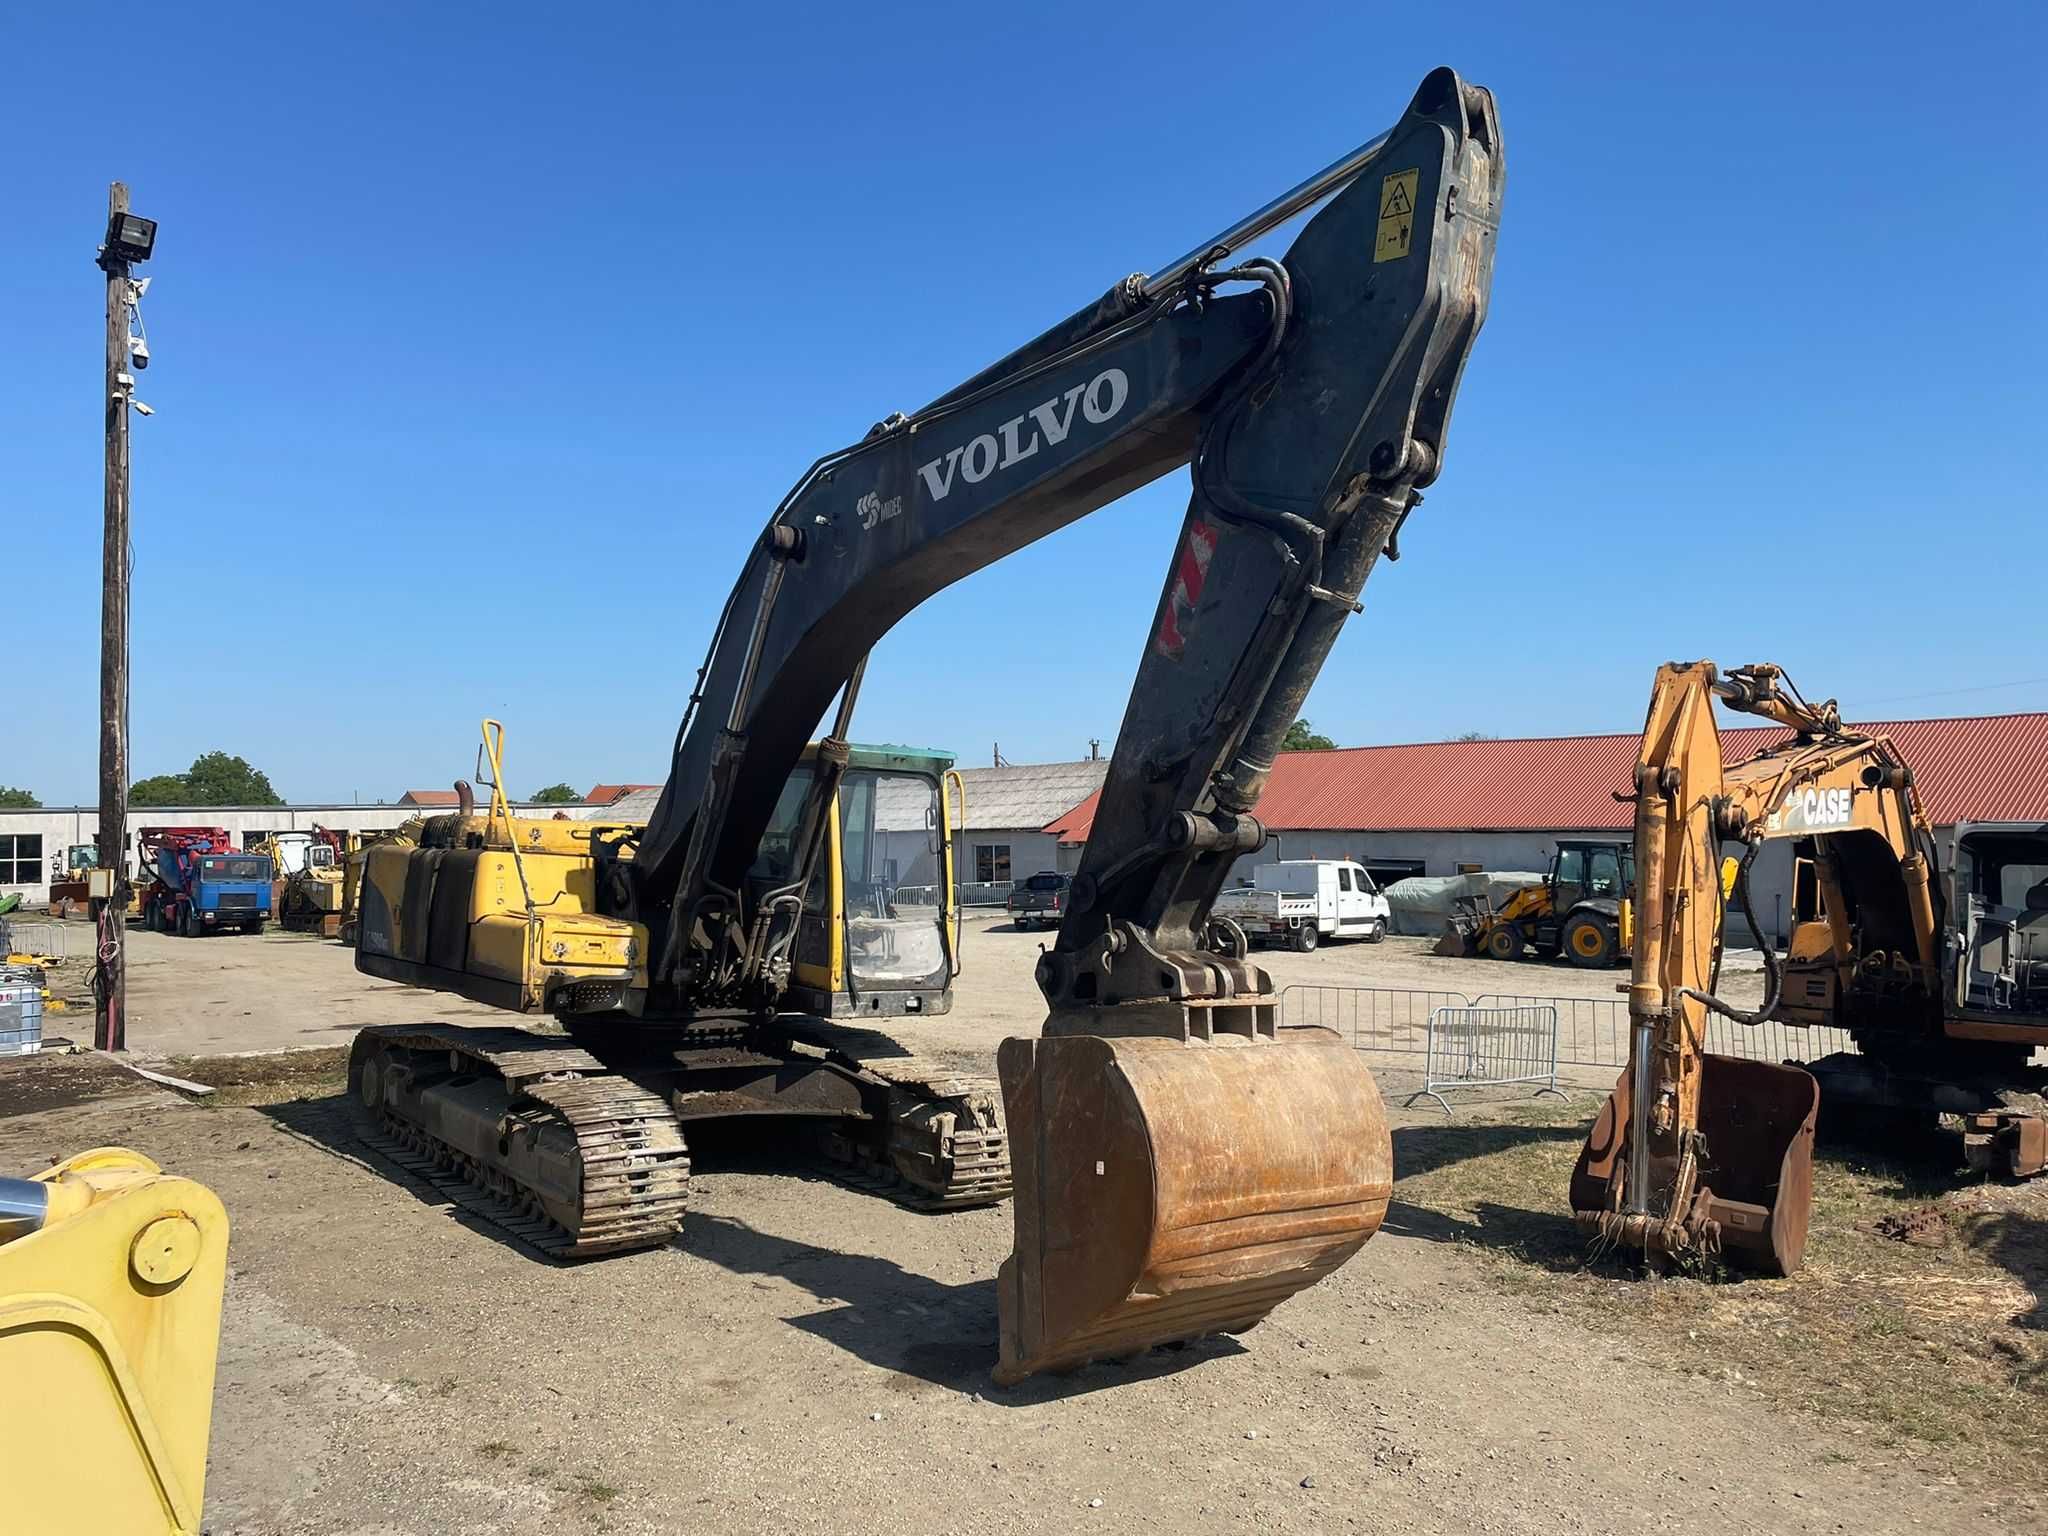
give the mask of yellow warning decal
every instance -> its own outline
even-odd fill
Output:
[[[1373,260],[1375,264],[1407,257],[1411,248],[1420,168],[1411,168],[1387,175],[1383,181]]]

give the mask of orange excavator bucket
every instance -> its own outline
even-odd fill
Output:
[[[1283,1027],[1272,1040],[1219,1035],[1207,1041],[1077,1035],[1005,1040],[998,1056],[1013,1158],[1015,1250],[999,1272],[1000,1353],[997,1382],[1132,1354],[1158,1344],[1248,1329],[1285,1299],[1336,1269],[1378,1231],[1391,1194],[1393,1150],[1381,1098],[1361,1055],[1331,1030]]]
[[[1800,1068],[1703,1053],[1695,1156],[1691,1167],[1644,1158],[1645,1198],[1631,1200],[1629,1141],[1632,1117],[1630,1074],[1625,1071],[1599,1116],[1575,1166],[1569,1193],[1575,1219],[1581,1229],[1622,1246],[1670,1257],[1722,1253],[1735,1263],[1775,1276],[1791,1275],[1802,1263],[1811,1209],[1812,1150],[1820,1090],[1813,1076]]]

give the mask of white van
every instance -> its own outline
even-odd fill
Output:
[[[1253,942],[1285,943],[1300,952],[1312,951],[1322,938],[1358,938],[1377,943],[1389,930],[1392,911],[1363,866],[1344,860],[1298,860],[1259,865],[1252,872],[1252,884],[1223,891],[1214,905],[1214,915],[1235,920]]]

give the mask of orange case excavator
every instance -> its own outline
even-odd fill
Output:
[[[1810,705],[1773,665],[1720,671],[1704,661],[1659,668],[1635,772],[1636,891],[1629,1064],[1576,1164],[1569,1200],[1582,1228],[1660,1259],[1714,1252],[1782,1276],[1801,1264],[1810,1216],[1812,1143],[1821,1087],[1807,1070],[1710,1054],[1703,1049],[1710,1011],[1743,1023],[1829,1024],[1849,1032],[1861,1053],[1815,1064],[1831,1084],[1877,1073],[1890,1091],[1936,1099],[1932,1083],[1984,1082],[2015,1069],[2048,1037],[2048,1008],[1992,1007],[2003,997],[1972,997],[1959,959],[1973,944],[1943,916],[1943,902],[1968,904],[1967,892],[1943,894],[1936,849],[1908,768],[1888,739],[1844,727],[1834,700]],[[1766,964],[1766,1000],[1749,1013],[1715,997],[1727,897],[1719,875],[1724,844],[1744,847],[1733,895],[1747,914],[1746,873],[1761,847],[1788,839],[1813,868],[1818,911],[1796,911],[1787,956],[1756,933]],[[2039,1119],[1990,1111],[1969,1118],[1988,1167],[1995,1156],[2015,1175],[2041,1169]],[[1714,702],[1785,726],[1787,740],[1724,768]],[[2023,962],[2048,992],[2048,937]],[[2048,837],[2016,860],[2048,859]]]

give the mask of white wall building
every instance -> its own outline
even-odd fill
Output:
[[[174,807],[130,809],[124,841],[131,877],[135,871],[134,852],[136,835],[144,828],[203,827],[226,829],[236,847],[249,848],[273,831],[310,831],[317,825],[335,830],[374,833],[394,829],[413,815],[438,813],[439,807],[352,804],[249,807]],[[0,810],[0,897],[19,894],[26,908],[47,903],[52,875],[61,876],[70,847],[96,843],[99,824],[98,807],[71,806]],[[525,814],[550,815],[561,806],[517,806]]]

